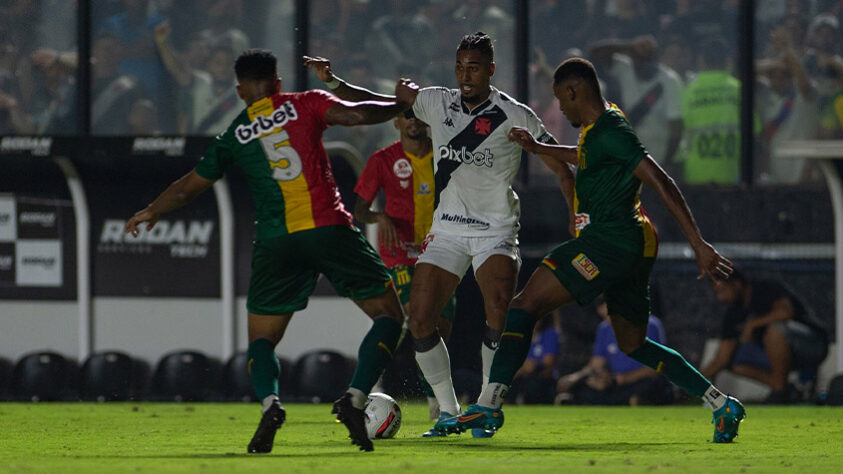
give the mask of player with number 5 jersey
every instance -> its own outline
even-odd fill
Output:
[[[357,125],[384,122],[411,107],[419,87],[404,78],[396,83],[396,101],[347,102],[321,91],[282,94],[275,55],[265,50],[249,50],[240,55],[235,64],[238,94],[247,106],[225,131],[215,139],[195,169],[173,183],[156,200],[128,220],[125,231],[137,236],[141,222],[150,231],[162,213],[181,208],[220,179],[232,164],[243,168],[256,208],[256,230],[252,258],[252,271],[247,299],[248,319],[248,368],[257,398],[261,400],[263,416],[247,449],[249,453],[271,452],[276,432],[287,419],[278,396],[280,367],[275,351],[294,313],[305,308],[320,273],[325,274],[339,294],[351,298],[374,322],[359,347],[358,364],[346,393],[334,403],[333,412],[348,429],[353,444],[366,451],[374,449],[366,431],[364,409],[368,394],[391,359],[399,339],[405,315],[384,264],[352,222],[350,214],[343,208],[327,154],[321,141],[323,131],[330,125]]]

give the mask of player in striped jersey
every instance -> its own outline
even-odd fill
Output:
[[[424,436],[444,436],[456,430],[454,425],[439,423],[460,412],[451,377],[449,353],[436,327],[438,315],[471,265],[483,298],[487,326],[482,336],[481,352],[483,383],[485,388],[494,354],[504,327],[507,307],[514,294],[521,261],[517,238],[521,203],[511,186],[520,166],[522,149],[507,138],[507,131],[514,126],[525,127],[541,142],[556,143],[533,110],[490,85],[495,69],[492,39],[481,31],[463,37],[457,47],[454,70],[460,88],[426,87],[420,91],[412,110],[414,115],[431,126],[434,149],[435,177],[435,196],[433,222],[415,269],[410,303],[409,326],[416,351],[416,360],[437,397],[442,411],[440,419]],[[306,57],[305,62],[339,97],[349,100],[394,100],[340,80],[334,76],[327,59]],[[568,168],[560,167],[557,171],[563,188],[573,187],[573,176]],[[491,434],[476,429],[472,435],[486,437]],[[557,166],[557,161],[543,159],[548,166]]]
[[[532,275],[524,289],[511,302],[500,346],[495,356],[489,382],[477,402],[454,419],[460,430],[483,428],[496,431],[504,422],[501,405],[516,372],[526,358],[535,322],[551,311],[573,302],[588,304],[601,293],[605,294],[610,320],[620,349],[633,359],[652,368],[689,393],[701,398],[714,414],[714,443],[730,442],[736,437],[739,424],[746,414],[739,400],[721,393],[677,352],[646,337],[649,312],[649,277],[658,249],[656,232],[640,203],[642,183],[657,191],[662,201],[677,221],[694,251],[701,278],[706,276],[714,281],[728,278],[733,271],[732,264],[704,240],[679,189],[648,153],[620,110],[603,99],[594,65],[580,57],[563,61],[554,74],[554,93],[565,116],[581,132],[578,147],[539,144],[527,130],[514,127],[509,136],[529,152],[542,154],[577,168],[574,192],[576,237],[551,251]]]
[[[248,447],[249,453],[271,452],[275,434],[286,418],[278,396],[279,363],[274,351],[295,311],[304,310],[320,273],[325,274],[339,294],[351,298],[374,322],[360,345],[357,364],[349,389],[333,406],[333,412],[348,428],[352,442],[368,452],[374,448],[366,433],[364,409],[368,393],[393,355],[405,316],[386,267],[352,222],[351,216],[343,207],[321,139],[323,131],[330,125],[355,125],[385,122],[412,106],[419,87],[404,78],[396,84],[396,100],[388,102],[346,102],[318,89],[299,93],[282,93],[274,55],[267,50],[249,50],[240,55],[235,64],[238,94],[247,106],[223,133],[217,137],[194,169],[168,187],[155,201],[129,219],[124,230],[137,236],[140,223],[150,231],[163,213],[180,208],[221,179],[229,166],[236,164],[244,170],[256,208],[256,226],[248,300],[249,370],[257,396],[262,401],[263,417]]]
[[[408,312],[412,277],[421,246],[431,226],[434,198],[433,151],[427,124],[413,117],[399,116],[393,124],[400,133],[400,140],[374,153],[368,160],[355,188],[358,195],[354,215],[361,222],[378,224],[379,253],[391,274],[404,309]],[[442,313],[438,322],[438,329],[444,340],[448,341],[455,312],[456,299],[452,296]],[[431,419],[436,420],[440,416],[439,404],[430,386],[419,370],[419,377],[428,401]],[[383,190],[386,203],[384,212],[374,212],[370,208],[379,190]]]

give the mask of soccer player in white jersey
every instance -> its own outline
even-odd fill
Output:
[[[420,90],[412,110],[416,117],[430,125],[434,148],[435,178],[435,207],[431,229],[423,245],[411,286],[409,325],[416,352],[416,360],[439,401],[441,416],[434,426],[422,436],[444,436],[452,432],[453,424],[441,423],[460,409],[452,384],[448,352],[436,326],[438,316],[471,264],[483,298],[487,323],[481,347],[484,388],[488,380],[492,360],[503,330],[508,305],[514,295],[521,260],[517,240],[520,212],[519,200],[511,185],[520,166],[521,150],[517,144],[508,140],[507,133],[514,126],[526,128],[541,142],[556,143],[532,110],[490,85],[495,69],[492,41],[488,35],[479,32],[462,37],[456,52],[455,72],[459,88],[427,87]],[[344,82],[334,75],[327,59],[304,57],[304,63],[341,98],[347,100],[394,100],[393,97],[378,94]],[[566,168],[556,175],[570,176],[562,181],[562,186],[573,186],[573,174]],[[474,429],[474,437],[487,437],[493,433]],[[561,166],[547,161],[547,166]]]

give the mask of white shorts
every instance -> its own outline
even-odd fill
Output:
[[[426,263],[434,265],[454,274],[461,279],[470,265],[477,271],[488,258],[494,255],[505,255],[516,261],[518,271],[522,263],[516,235],[506,235],[470,237],[438,232],[428,234],[422,246],[422,251],[416,263]]]

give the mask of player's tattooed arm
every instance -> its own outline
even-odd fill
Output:
[[[721,255],[707,242],[703,238],[684,197],[672,178],[654,161],[650,155],[646,155],[632,172],[646,186],[655,189],[663,203],[677,222],[695,253],[697,264],[701,272],[698,276],[698,280],[706,276],[713,281],[728,278],[733,271],[733,263]]]
[[[344,100],[356,102],[369,101],[379,101],[388,102],[395,101],[396,97],[373,92],[365,88],[351,84],[341,79],[332,72],[330,59],[319,57],[303,56],[303,65],[314,71],[318,78],[328,86],[336,96]]]
[[[409,79],[400,79],[396,84],[394,101],[390,102],[380,101],[367,101],[361,102],[341,101],[330,106],[325,113],[325,119],[330,124],[347,126],[380,123],[392,119],[412,106],[418,93],[419,87]]]
[[[125,233],[131,233],[134,237],[139,234],[138,226],[145,222],[147,231],[151,230],[159,219],[161,214],[180,208],[189,203],[196,197],[214,184],[215,180],[210,180],[202,177],[193,170],[173,183],[152,202],[145,208],[134,214],[127,222],[124,228]]]

